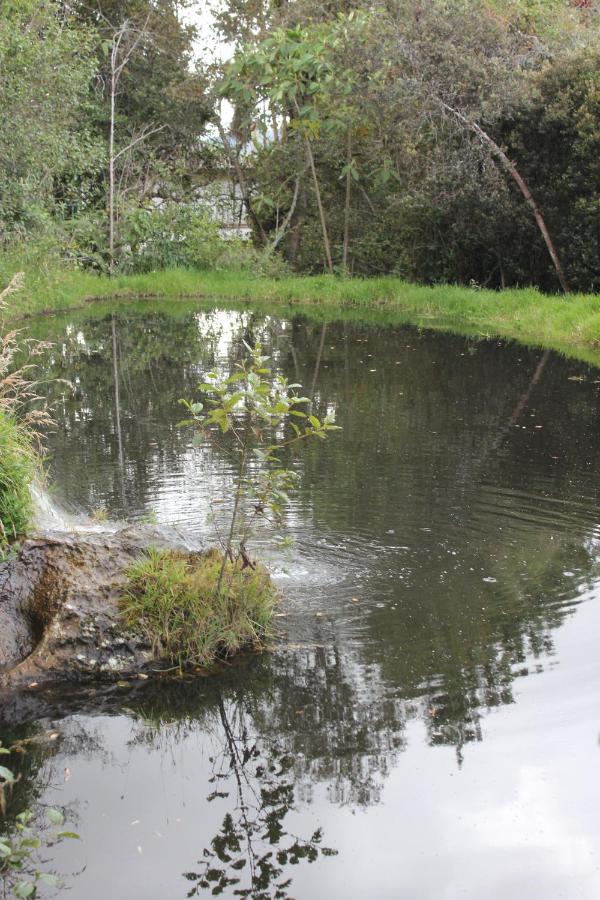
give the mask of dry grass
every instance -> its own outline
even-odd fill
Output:
[[[33,446],[39,429],[51,421],[45,406],[36,407],[35,402],[41,400],[38,394],[39,383],[35,379],[35,357],[45,350],[48,345],[37,341],[23,339],[17,330],[5,331],[0,326],[0,555],[9,543],[25,533],[31,522],[32,508],[30,485],[39,473],[39,439],[37,451]],[[20,291],[23,285],[23,274],[17,273],[0,293],[0,316],[7,309],[9,298]]]

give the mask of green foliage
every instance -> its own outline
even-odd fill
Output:
[[[340,429],[334,424],[334,414],[329,412],[322,421],[306,409],[312,401],[296,392],[302,385],[289,383],[283,375],[273,375],[259,343],[252,347],[243,342],[248,356],[236,365],[236,371],[230,376],[214,371],[208,372],[199,387],[204,402],[182,401],[191,417],[181,424],[196,426],[195,443],[200,444],[210,436],[225,439],[221,449],[233,458],[236,472],[234,479],[235,489],[231,517],[224,532],[216,531],[224,558],[252,566],[245,547],[258,521],[265,518],[279,525],[297,477],[295,472],[282,464],[282,455],[302,442],[316,437],[324,441],[330,432]]]
[[[254,209],[266,234],[272,237],[288,210],[293,217],[282,247],[297,271],[316,273],[323,270],[320,216],[299,136],[311,142],[335,264],[342,269],[346,233],[349,271],[358,274],[392,274],[426,283],[470,282],[495,287],[531,283],[554,291],[558,285],[532,216],[511,181],[475,135],[449,113],[449,107],[483,126],[526,174],[567,267],[567,274],[578,289],[595,291],[598,279],[596,172],[598,117],[594,107],[597,90],[589,60],[597,44],[600,15],[596,9],[579,10],[565,2],[466,0],[396,0],[377,10],[351,9],[354,4],[334,3],[327,18],[296,2],[292,13],[278,7],[254,38],[240,25],[246,41],[227,70],[220,89],[242,110],[246,132],[259,131],[265,138],[255,146],[249,173],[254,185]],[[585,79],[576,59],[587,46],[587,100],[581,101]],[[587,139],[580,138],[576,109],[586,108]],[[297,178],[299,191],[294,208],[290,187]],[[272,134],[272,112],[284,123]],[[560,78],[551,98],[548,79]],[[547,166],[548,150],[556,158]]]
[[[171,552],[152,551],[132,567],[128,574],[128,584],[120,603],[124,624],[146,637],[158,659],[166,659],[183,669],[192,666],[207,666],[220,658],[228,657],[246,647],[260,647],[267,635],[277,594],[266,570],[260,565],[246,566],[240,561],[231,562],[215,549],[200,557]]]
[[[37,474],[38,466],[36,455],[33,449],[30,435],[26,429],[13,419],[0,411],[0,555],[8,543],[26,532],[31,523],[32,503],[29,487]]]
[[[131,568],[121,604],[124,625],[145,636],[158,659],[167,659],[181,668],[211,665],[217,658],[230,656],[248,646],[260,646],[268,631],[277,594],[265,567],[249,558],[246,546],[257,520],[268,517],[279,523],[296,479],[296,474],[283,466],[277,453],[311,437],[325,438],[335,427],[329,415],[322,421],[301,409],[308,403],[283,376],[273,377],[257,345],[229,378],[210,371],[201,387],[205,402],[184,402],[191,418],[184,423],[198,426],[194,442],[201,441],[214,432],[233,441],[225,450],[239,456],[230,521],[225,534],[216,531],[221,546],[200,557],[181,553],[153,551]],[[289,430],[284,440],[280,435],[283,427]]]
[[[598,291],[600,287],[600,139],[600,53],[597,48],[557,59],[535,80],[534,89],[504,126],[506,139],[538,197],[552,233],[562,250],[569,279],[574,289]],[[506,243],[519,277],[547,287],[553,284],[547,261],[536,235],[520,221],[513,230]]]
[[[17,814],[12,828],[4,827],[3,818],[6,808],[7,795],[18,779],[12,770],[0,764],[0,881],[4,889],[4,896],[10,896],[19,900],[34,899],[40,896],[40,889],[44,887],[61,888],[61,881],[56,875],[40,870],[38,859],[40,852],[65,839],[79,839],[79,835],[72,831],[64,830],[65,818],[61,810],[54,808],[45,808],[45,817],[51,829],[50,834],[43,830],[33,811],[25,810]],[[12,752],[0,743],[0,757],[4,758]]]
[[[46,231],[51,225],[53,215],[60,214],[61,202],[68,202],[76,207],[81,204],[86,173],[97,170],[101,160],[100,145],[90,130],[89,108],[89,85],[94,71],[91,31],[62,18],[59,0],[50,0],[42,4],[29,0],[3,3],[0,21],[0,173],[0,246],[15,238]]]
[[[98,79],[94,88],[99,100],[93,112],[93,129],[104,141],[109,118],[110,53],[115,33],[127,21],[134,33],[144,29],[145,36],[121,76],[117,101],[116,144],[120,150],[149,126],[164,127],[136,146],[136,152],[122,160],[130,200],[144,203],[149,180],[154,187],[159,179],[165,196],[189,197],[190,178],[202,165],[206,153],[200,138],[211,111],[206,89],[206,80],[202,71],[195,71],[193,66],[195,29],[181,14],[181,4],[175,0],[100,0],[91,4],[85,0],[73,0],[69,5],[74,21],[95,35],[93,49]],[[102,185],[98,185],[100,205],[102,205]]]
[[[447,110],[451,106],[486,128],[528,178],[575,290],[598,290],[598,42],[600,15],[597,4],[577,4],[562,0],[394,0],[377,9],[355,0],[333,0],[322,9],[303,0],[289,4],[226,0],[216,12],[217,25],[237,51],[218,83],[210,66],[192,68],[194,30],[180,15],[177,0],[101,0],[97,3],[13,0],[3,5],[0,39],[0,277],[25,268],[35,277],[38,266],[61,282],[61,266],[108,270],[106,211],[110,52],[124,23],[130,41],[144,32],[121,73],[115,105],[115,254],[120,272],[145,273],[166,268],[226,269],[281,278],[288,264],[301,273],[321,273],[330,244],[333,271],[364,275],[391,274],[429,284],[474,282],[492,288],[528,284],[554,291],[557,281],[531,215],[519,194],[473,133],[469,134]],[[194,207],[197,186],[215,171],[235,171],[243,169],[253,227],[276,253],[217,240],[216,227]],[[216,113],[215,92],[232,100],[234,115],[227,154],[206,130]]]
[[[221,271],[235,273],[242,273],[250,277],[259,278],[282,278],[291,274],[290,268],[280,254],[261,248],[257,248],[250,241],[235,239],[222,241],[215,268]]]
[[[25,409],[32,400],[37,400],[35,383],[32,370],[36,367],[31,360],[43,347],[38,342],[22,340],[18,332],[10,331],[4,332],[3,315],[9,298],[19,293],[22,286],[22,273],[17,273],[0,293],[0,556],[5,551],[7,544],[25,532],[31,518],[32,504],[29,488],[39,467],[39,457],[33,446],[34,428],[49,421],[44,409]]]
[[[144,272],[175,267],[192,268],[202,270],[216,267],[223,244],[216,224],[210,220],[206,212],[192,207],[171,203],[151,209],[132,209],[123,218],[120,224],[120,232],[122,244],[120,267],[123,271]]]

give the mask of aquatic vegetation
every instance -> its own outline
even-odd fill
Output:
[[[301,385],[289,383],[282,375],[273,376],[259,343],[252,348],[246,344],[248,355],[229,377],[210,371],[200,386],[205,402],[182,401],[191,417],[180,424],[196,426],[195,444],[215,435],[228,441],[223,452],[232,454],[237,461],[230,515],[224,530],[214,529],[220,546],[201,557],[172,552],[152,552],[131,569],[121,608],[126,625],[146,636],[157,658],[166,658],[182,668],[192,665],[205,666],[220,657],[229,657],[242,648],[261,646],[267,634],[277,595],[266,568],[250,558],[247,546],[258,520],[265,519],[280,524],[290,489],[294,488],[297,474],[281,465],[280,452],[313,437],[324,439],[335,427],[331,413],[322,420],[303,410],[311,401],[295,392]]]
[[[61,888],[61,879],[55,874],[42,871],[39,867],[38,851],[49,847],[65,839],[79,839],[79,834],[64,829],[65,821],[64,814],[60,809],[49,807],[45,809],[45,818],[51,829],[50,834],[43,828],[34,811],[27,808],[16,815],[12,828],[4,827],[3,817],[6,811],[7,796],[18,779],[12,770],[0,764],[0,884],[3,888],[3,896],[10,896],[21,900],[38,898],[40,886]],[[0,754],[4,757],[11,754],[11,749],[0,744]]]
[[[277,592],[265,568],[259,562],[247,567],[242,560],[230,561],[214,548],[201,556],[168,551],[151,551],[131,568],[127,587],[122,597],[121,606],[124,624],[147,638],[157,659],[165,659],[182,668],[193,666],[207,666],[220,658],[226,658],[247,647],[261,648],[269,632],[269,625],[277,598]]]

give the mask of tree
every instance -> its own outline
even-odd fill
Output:
[[[563,249],[569,279],[575,289],[593,291],[600,285],[600,232],[598,228],[600,200],[600,55],[597,50],[585,50],[555,60],[537,77],[531,92],[517,109],[513,117],[501,123],[501,138],[520,161],[520,168],[539,196],[552,231]],[[522,227],[514,234],[515,256],[521,260],[529,239]],[[549,283],[549,275],[542,254],[533,276],[542,286]]]
[[[46,228],[54,215],[60,214],[60,202],[57,198],[57,187],[68,177],[73,187],[70,197],[74,202],[81,201],[84,190],[80,180],[89,171],[98,171],[102,156],[101,147],[89,125],[89,87],[95,68],[92,30],[61,14],[60,4],[55,0],[40,4],[31,0],[3,3],[0,25],[0,199],[1,242]]]
[[[160,197],[165,200],[186,200],[193,196],[196,176],[203,163],[204,151],[199,138],[211,113],[204,75],[191,70],[194,29],[181,21],[178,4],[173,0],[103,0],[92,7],[82,1],[74,4],[74,14],[81,21],[94,27],[98,35],[96,49],[103,103],[94,125],[106,142],[108,159],[105,191],[101,189],[99,200],[106,207],[109,260],[111,268],[119,254],[118,222],[125,209],[146,204],[153,198]]]
[[[164,128],[165,126],[145,125],[140,133],[117,151],[115,145],[116,105],[120,81],[124,71],[143,39],[149,36],[147,29],[149,16],[142,25],[136,29],[126,18],[114,31],[110,44],[110,75],[108,92],[110,105],[108,149],[108,235],[109,269],[112,273],[115,259],[115,166],[119,158],[130,152],[138,144]]]
[[[522,264],[523,252],[512,236],[525,228],[537,255],[543,245],[526,222],[532,212],[562,288],[569,287],[561,256],[569,257],[568,245],[557,240],[558,225],[548,214],[544,188],[525,171],[526,151],[508,144],[510,121],[535,93],[538,75],[546,70],[552,54],[571,54],[576,43],[592,43],[597,32],[592,18],[555,2],[543,8],[515,0],[501,16],[492,0],[419,3],[415,0],[395,0],[376,10],[350,10],[348,3],[327,4],[327,14],[299,2],[277,5],[266,18],[260,3],[236,3],[249,18],[238,33],[239,43],[247,42],[227,71],[224,88],[245,117],[247,131],[256,128],[263,136],[245,166],[252,179],[253,204],[266,235],[277,235],[282,216],[293,210],[284,247],[299,268],[318,269],[317,228],[327,263],[370,274],[389,271],[417,279],[475,281],[502,285],[536,276]],[[226,22],[229,36],[236,34],[232,15]],[[312,192],[305,190],[305,175],[312,181]]]
[[[350,69],[338,74],[333,64],[333,51],[339,38],[337,29],[309,29],[297,27],[277,30],[256,48],[241,54],[228,70],[221,87],[222,92],[239,104],[244,104],[252,109],[267,103],[272,119],[284,119],[286,135],[291,134],[301,141],[306,158],[306,166],[310,172],[316,201],[327,268],[333,273],[334,265],[331,242],[313,146],[313,142],[319,139],[321,131],[340,128],[340,120],[332,115],[327,103],[332,91],[346,95],[352,91],[353,78]],[[297,200],[298,186],[293,193]]]
[[[266,519],[279,523],[288,500],[288,492],[295,486],[296,474],[282,465],[281,454],[289,448],[316,437],[324,440],[331,431],[340,430],[334,423],[334,415],[328,413],[322,420],[304,410],[310,399],[295,392],[302,385],[291,383],[282,375],[274,376],[267,366],[268,357],[263,355],[261,345],[257,342],[253,348],[246,343],[247,359],[237,365],[237,371],[226,377],[215,371],[208,372],[200,388],[206,402],[181,401],[192,417],[183,424],[194,424],[197,428],[195,441],[199,444],[212,433],[230,440],[224,449],[236,460],[231,514],[223,532],[216,529],[222,555],[222,563],[216,590],[219,596],[227,562],[253,568],[254,564],[247,555],[246,545],[257,522]]]

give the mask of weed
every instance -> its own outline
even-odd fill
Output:
[[[214,549],[201,556],[168,551],[151,551],[135,564],[128,573],[128,583],[121,600],[121,610],[124,624],[147,639],[157,659],[167,660],[182,669],[192,666],[206,667],[220,658],[226,658],[247,647],[261,647],[268,633],[277,593],[265,568],[257,562],[252,568],[241,561],[226,561],[220,590],[217,590],[224,558],[218,550]]]
[[[39,469],[39,465],[36,454],[32,446],[30,436],[26,429],[10,417],[0,411],[0,554],[5,550],[8,543],[25,533],[30,523],[32,511],[32,500],[29,487]]]

